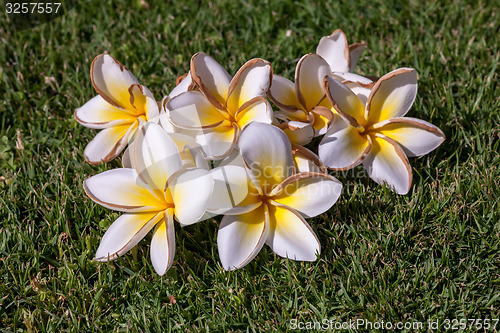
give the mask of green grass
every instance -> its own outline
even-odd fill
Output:
[[[0,18],[0,182],[0,329],[7,332],[30,331],[236,331],[287,330],[288,321],[356,320],[419,321],[470,318],[498,318],[500,309],[499,104],[498,93],[499,34],[499,9],[490,1],[359,1],[347,3],[314,1],[205,2],[200,6],[194,3],[154,1],[99,1],[83,1],[66,16],[33,29],[14,34],[2,11]],[[307,263],[281,259],[266,247],[245,269],[224,273],[218,260],[216,234],[220,217],[177,230],[176,258],[173,266],[164,278],[155,274],[149,258],[149,235],[129,254],[112,263],[99,264],[91,260],[107,227],[120,214],[100,207],[85,196],[81,182],[89,176],[120,165],[118,160],[98,167],[85,164],[82,150],[97,132],[78,125],[73,117],[73,110],[95,95],[89,77],[90,64],[95,55],[107,51],[125,64],[159,98],[173,88],[176,77],[188,71],[190,55],[205,50],[233,73],[247,60],[256,56],[270,60],[276,73],[292,78],[299,57],[314,50],[320,38],[338,28],[344,29],[350,42],[367,41],[368,49],[359,62],[357,73],[380,75],[402,66],[415,67],[420,75],[418,97],[409,115],[432,122],[444,131],[448,140],[428,156],[410,159],[414,177],[412,189],[407,196],[399,196],[363,177],[353,177],[352,173],[337,175],[346,186],[346,192],[329,212],[309,221],[322,243],[322,254],[317,262]]]

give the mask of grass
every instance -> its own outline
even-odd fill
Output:
[[[203,1],[202,5],[177,1],[83,1],[65,16],[30,30],[14,33],[5,16],[0,16],[0,177],[0,330],[7,332],[30,331],[287,331],[290,320],[321,321],[325,319],[342,322],[360,318],[372,321],[399,322],[438,320],[442,331],[445,319],[498,318],[500,309],[499,104],[498,93],[499,33],[499,9],[490,1],[360,1],[347,3],[314,1]],[[187,72],[191,55],[201,50],[209,53],[233,73],[247,60],[256,56],[270,60],[276,73],[292,78],[298,57],[315,50],[319,38],[340,27],[346,32],[350,42],[367,41],[368,47],[357,68],[358,73],[380,75],[402,66],[416,67],[420,77],[418,97],[409,115],[432,122],[444,131],[448,140],[428,156],[410,159],[414,177],[412,189],[407,196],[398,196],[365,177],[355,177],[361,170],[337,175],[347,188],[332,210],[309,221],[322,243],[322,254],[316,262],[306,263],[280,259],[266,247],[245,269],[224,273],[218,260],[216,234],[219,218],[177,230],[176,258],[172,269],[163,278],[155,274],[149,259],[149,236],[119,261],[102,265],[91,261],[105,230],[120,214],[95,205],[83,192],[82,181],[91,175],[119,166],[119,161],[96,167],[84,162],[83,149],[97,132],[76,124],[72,111],[95,95],[89,77],[90,62],[97,54],[107,51],[125,64],[158,98],[172,90],[177,76]]]

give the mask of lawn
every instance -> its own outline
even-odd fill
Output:
[[[342,3],[338,1],[202,1],[107,1],[85,0],[64,16],[26,31],[15,32],[3,12],[0,17],[0,228],[0,330],[7,332],[85,331],[288,331],[292,322],[347,322],[361,318],[373,322],[423,322],[425,332],[429,321],[437,322],[441,331],[450,319],[499,319],[500,309],[500,155],[500,101],[498,97],[499,31],[500,11],[493,1],[359,1]],[[211,55],[233,74],[247,60],[258,57],[271,61],[275,73],[292,79],[299,57],[315,50],[320,38],[339,28],[345,31],[350,43],[364,41],[369,45],[356,67],[358,73],[380,76],[399,67],[415,67],[419,76],[418,97],[408,115],[434,123],[444,131],[447,140],[429,155],[409,159],[413,169],[413,184],[408,195],[399,195],[363,176],[362,166],[345,173],[332,172],[344,185],[344,193],[330,211],[308,221],[322,244],[322,253],[316,262],[300,262],[279,258],[266,246],[247,267],[226,273],[219,262],[216,237],[220,216],[176,231],[176,256],[172,268],[162,277],[155,273],[149,257],[150,234],[128,254],[111,263],[97,263],[92,260],[105,230],[121,214],[98,206],[86,196],[81,183],[90,176],[121,165],[119,159],[97,167],[84,162],[83,149],[97,132],[77,124],[73,111],[95,95],[89,73],[92,58],[106,51],[125,64],[158,99],[174,88],[176,77],[188,72],[190,56],[201,50]]]

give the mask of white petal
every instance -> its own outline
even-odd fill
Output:
[[[327,62],[317,54],[307,54],[300,59],[297,65],[295,83],[296,81],[296,92],[299,102],[304,106],[306,110],[310,110],[316,106],[324,98],[325,94],[323,88],[323,80],[326,75],[332,72]]]
[[[241,213],[252,210],[260,205],[260,201],[257,196],[258,192],[254,188],[245,168],[234,165],[228,165],[226,166],[220,166],[210,171],[210,173],[214,180],[214,188],[208,208],[209,211],[219,214],[228,214],[235,215],[235,212]],[[239,209],[233,209],[239,206]]]
[[[336,30],[329,36],[322,37],[320,41],[316,50],[316,53],[325,59],[333,71],[348,72],[350,68],[349,66],[350,58],[349,48],[346,36],[341,29]]]
[[[268,95],[272,102],[281,109],[284,110],[293,112],[294,111],[301,108],[300,104],[297,98],[295,87],[295,83],[281,76],[277,75],[273,75],[272,82]]]
[[[128,110],[128,111],[137,116],[141,115],[148,114],[147,105],[149,103],[151,111],[150,109],[149,114],[152,116],[146,120],[150,121],[156,117],[158,112],[158,106],[150,90],[146,87],[138,84],[134,84],[129,87],[129,103],[131,104],[132,108]],[[151,106],[152,102],[156,105]],[[150,100],[148,103],[148,99]]]
[[[231,77],[225,69],[216,61],[213,58],[202,52],[199,52],[192,57],[190,66],[190,70],[193,81],[195,81],[200,90],[208,99],[213,105],[223,110],[228,93],[229,86],[231,81]]]
[[[292,144],[302,145],[306,145],[311,141],[314,136],[315,132],[314,127],[309,123],[300,122],[296,121],[290,121],[288,122],[284,122],[280,127],[285,133],[289,139]]]
[[[155,225],[164,215],[160,212],[149,212],[147,213],[135,213],[123,214],[110,226],[104,235],[96,252],[95,260],[100,261],[104,261],[113,260],[123,255],[135,246]]]
[[[407,158],[403,151],[395,141],[383,135],[378,134],[372,137],[372,149],[363,162],[363,165],[372,179],[379,184],[385,183],[394,190],[397,194],[408,194],[412,180],[412,170]]]
[[[315,136],[320,136],[324,135],[331,124],[335,119],[335,115],[332,110],[333,108],[331,104],[326,97],[320,104],[320,105],[312,109],[312,110],[309,114],[312,118],[312,125],[315,131]]]
[[[133,107],[130,102],[130,96],[129,89],[131,85],[138,84],[137,79],[119,62],[108,54],[101,54],[94,59],[91,66],[91,77],[95,90],[108,102],[114,106],[129,110],[134,108]]]
[[[189,91],[193,89],[194,83],[192,79],[191,74],[192,73],[188,72],[185,78],[173,89],[172,90],[168,96],[168,98],[172,99],[174,97],[184,92]]]
[[[349,45],[350,63],[350,72],[353,72],[362,53],[367,47],[365,43],[357,43]]]
[[[160,109],[159,111],[158,103],[153,99],[147,96],[146,95],[145,109],[146,117],[149,122],[153,122],[158,123],[159,121]]]
[[[296,173],[288,179],[284,181],[280,192],[277,196],[273,198],[273,201],[294,209],[306,217],[313,217],[323,213],[333,206],[340,196],[342,189],[342,184],[335,178],[322,173]]]
[[[170,208],[165,211],[163,220],[159,223],[157,225],[154,232],[151,243],[150,255],[153,266],[156,272],[160,275],[164,275],[171,266],[172,265],[175,253],[175,230],[172,213],[172,209]]]
[[[207,156],[208,159],[215,160],[221,159],[228,155],[235,146],[239,134],[239,130],[237,125],[233,123],[232,125],[226,124],[210,129],[199,131],[196,136],[196,142],[200,145]]]
[[[243,129],[245,126],[254,121],[264,123],[271,124],[272,120],[272,115],[273,111],[271,106],[269,102],[265,98],[261,97],[257,97],[243,109],[239,110],[236,115],[236,121],[240,129]]]
[[[346,72],[333,72],[331,75],[333,78],[346,84],[345,80],[346,81],[351,82],[355,82],[361,85],[368,86],[368,85],[372,86],[376,83],[372,80],[364,76],[352,73]]]
[[[292,145],[292,149],[294,161],[296,169],[296,172],[311,172],[324,173],[326,168],[325,167],[318,156],[310,150],[304,147],[297,145]]]
[[[235,216],[227,215],[222,219],[218,233],[217,239],[219,255],[222,265],[225,270],[229,270],[241,268],[250,262],[260,251],[266,240],[269,228],[267,206],[263,205],[258,208],[250,212],[240,215]]]
[[[262,201],[257,201],[258,198],[259,200],[258,192],[256,192],[256,196],[254,197],[248,196],[240,205],[235,207],[228,210],[215,210],[213,211],[215,215],[219,215],[220,214],[228,216],[231,215],[240,215],[252,211],[256,209],[262,205]]]
[[[278,125],[275,123],[280,123],[274,120],[277,119],[284,121],[292,121],[309,122],[310,120],[310,113],[300,109],[298,109],[292,112],[290,111],[274,111],[273,114],[273,124]]]
[[[153,189],[159,193],[163,193],[168,178],[182,167],[181,157],[175,143],[159,124],[149,123],[141,128],[133,145],[133,154],[132,163],[134,168],[137,172],[139,177]]]
[[[156,211],[165,205],[162,200],[155,196],[149,188],[139,180],[135,171],[136,170],[121,168],[109,170],[91,177],[84,181],[83,186],[85,191],[90,198],[97,203],[107,208],[120,211],[129,212],[152,211]]]
[[[271,64],[265,60],[256,58],[248,61],[240,68],[233,78],[229,87],[227,102],[227,108],[230,113],[234,114],[247,102],[257,97],[266,97],[272,78],[272,71]]]
[[[377,130],[378,132],[391,138],[397,142],[403,149],[408,156],[419,156],[427,154],[438,147],[445,139],[445,135],[439,128],[432,124],[416,118],[405,117],[403,118],[393,118],[377,124]]]
[[[136,117],[125,110],[115,107],[107,102],[99,94],[86,103],[81,107],[75,110],[75,119],[84,126],[89,128],[102,129],[129,123],[136,121]]]
[[[166,103],[166,107],[170,112],[170,120],[175,126],[188,129],[197,129],[217,126],[219,124],[225,119],[223,114],[211,104],[203,94],[197,91],[191,91],[180,94]]]
[[[84,151],[85,160],[92,164],[99,164],[103,162],[109,162],[120,154],[128,143],[128,139],[130,136],[137,128],[137,123],[130,124],[120,125],[104,129],[98,133],[94,139],[87,145]]]
[[[245,169],[247,174],[246,182],[250,179],[247,190],[248,194],[246,198],[237,206],[228,210],[213,210],[213,212],[217,212],[218,214],[233,215],[237,215],[245,213],[255,209],[262,204],[259,198],[259,190],[255,186],[250,177],[247,170],[246,170],[245,163],[242,157],[238,148],[234,148],[228,156],[221,161],[218,167],[234,166]],[[239,172],[238,175],[243,176]],[[216,177],[221,177],[219,176],[213,176]]]
[[[262,190],[266,193],[291,175],[294,167],[290,141],[282,130],[272,125],[257,122],[253,122],[246,127],[240,136],[238,144],[241,153],[246,164],[251,171],[251,177]]]
[[[269,222],[270,220],[269,233],[266,242],[273,250],[277,254],[283,257],[295,260],[306,261],[315,261],[320,251],[320,245],[318,240],[311,228],[303,218],[294,210],[286,207],[280,206],[269,205]]]
[[[362,85],[357,82],[344,82],[345,85],[358,97],[365,107],[369,96],[371,91],[371,86],[369,85]],[[363,117],[364,119],[364,114]]]
[[[367,116],[368,122],[372,125],[385,120],[396,117],[403,117],[409,110],[413,104],[417,93],[417,74],[414,68],[400,68],[389,73],[380,78],[373,87],[367,103]]]
[[[188,225],[199,221],[204,214],[210,201],[213,192],[214,184],[214,180],[208,170],[192,168],[193,169],[182,170],[172,176],[168,182],[168,187],[171,192],[175,207],[175,218],[183,225]]]
[[[325,90],[327,93],[327,97],[330,101],[332,105],[341,117],[354,127],[363,126],[366,124],[365,115],[365,106],[356,94],[350,90],[347,86],[331,76],[327,76],[324,81]]]
[[[318,150],[319,156],[321,160],[327,167],[340,170],[346,170],[355,167],[361,163],[371,149],[371,145],[368,136],[362,136],[358,130],[345,122],[343,119],[338,119],[331,127],[325,135],[320,143]]]
[[[170,119],[169,110],[164,110],[164,112],[161,112],[159,116],[159,123],[162,127],[167,133],[175,133],[177,128],[170,122]]]

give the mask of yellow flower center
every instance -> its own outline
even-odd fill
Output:
[[[376,129],[373,128],[373,126],[369,125],[366,128],[360,125],[359,126],[357,129],[362,136],[366,136],[374,132],[376,132]]]
[[[233,117],[233,113],[232,113],[228,111],[227,111],[224,116],[226,120],[232,124],[233,123],[237,123],[237,121],[235,117],[234,115]]]
[[[269,204],[269,201],[272,200],[273,197],[271,196],[265,195],[267,194],[261,194],[263,195],[259,195],[259,199],[262,203],[263,204]]]

